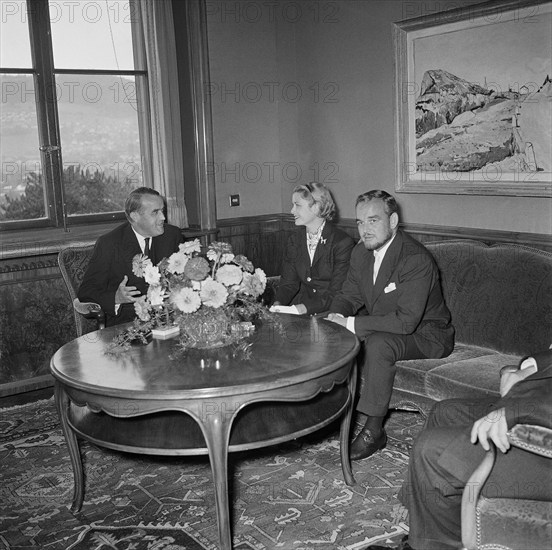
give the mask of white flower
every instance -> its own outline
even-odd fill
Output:
[[[140,296],[135,303],[134,301],[134,306],[135,312],[139,319],[145,322],[149,321],[151,317],[149,313],[149,305],[146,300],[146,296]]]
[[[203,304],[209,307],[216,308],[220,307],[224,305],[228,296],[228,292],[222,283],[216,281],[209,277],[204,281],[202,282],[202,286],[200,294]]]
[[[230,253],[226,253],[221,256],[221,261],[220,259],[221,264],[226,264],[233,261],[234,257],[234,254]]]
[[[240,291],[245,294],[250,295],[256,298],[262,294],[264,290],[265,286],[261,281],[259,277],[256,273],[254,274],[244,273],[243,279],[240,287]]]
[[[172,273],[179,274],[183,274],[185,266],[189,258],[186,254],[181,251],[173,253],[168,260],[167,270]]]
[[[216,275],[216,280],[222,283],[226,286],[236,285],[240,283],[242,279],[243,273],[240,267],[233,265],[226,264],[220,267]]]
[[[228,257],[233,254],[231,245],[225,242],[215,241],[210,244],[206,255],[209,260],[215,262],[220,261],[224,256]],[[224,261],[221,263],[226,263]],[[230,261],[232,260],[225,260]]]
[[[171,294],[171,301],[177,309],[185,313],[192,313],[198,310],[201,305],[201,299],[199,293],[188,287],[182,287]]]
[[[266,285],[267,279],[266,275],[262,269],[260,268],[256,268],[254,274],[258,277],[261,282],[263,286],[263,292]]]
[[[156,266],[153,266],[150,261],[150,264],[145,266],[143,277],[149,285],[158,285],[160,282],[160,277],[161,279],[159,268]]]
[[[252,263],[243,255],[236,255],[233,260],[234,263],[238,265],[245,271],[251,273],[254,271],[254,267]]]
[[[161,285],[153,285],[148,288],[147,297],[148,300],[152,306],[159,306],[163,305],[164,300],[166,296],[166,292]]]
[[[201,245],[199,239],[198,240],[197,238],[192,241],[188,241],[179,245],[179,252],[183,252],[185,254],[190,255],[194,252],[200,253],[201,249]]]
[[[147,266],[153,265],[150,258],[142,254],[138,254],[133,257],[132,264],[132,268],[133,274],[139,277],[144,277],[144,272]]]

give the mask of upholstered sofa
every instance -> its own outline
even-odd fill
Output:
[[[403,361],[398,362],[391,408],[413,409],[426,414],[434,403],[447,398],[498,395],[500,368],[508,364],[517,364],[522,357],[548,348],[552,342],[552,253],[514,244],[496,244],[490,246],[475,240],[451,240],[425,244],[438,263],[445,300],[450,310],[456,334],[454,351],[447,358]],[[266,300],[269,304],[280,277],[271,277]]]
[[[498,395],[500,368],[508,364],[517,364],[522,357],[549,347],[552,342],[552,253],[546,252],[515,244],[498,244],[490,246],[474,240],[454,240],[426,244],[439,266],[445,300],[451,312],[456,334],[454,351],[445,359],[398,361],[391,408],[413,408],[426,413],[434,402],[447,398]]]
[[[513,244],[498,244],[490,246],[474,240],[453,240],[425,244],[436,260],[440,271],[444,297],[451,313],[456,332],[455,347],[448,357],[441,359],[398,361],[391,408],[418,410],[426,414],[435,402],[454,397],[499,396],[500,369],[506,365],[517,365],[522,357],[548,348],[552,342],[552,253]],[[496,454],[494,446],[469,480],[462,504],[462,539],[465,550],[499,549],[504,550],[541,549],[550,548],[552,504],[546,501],[522,500],[510,497],[489,499],[478,495],[493,467]],[[550,441],[552,430],[534,426],[516,425],[509,435],[512,445],[551,457]],[[267,301],[271,299],[279,277],[271,277]]]

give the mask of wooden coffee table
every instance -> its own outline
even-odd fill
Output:
[[[61,347],[51,359],[51,371],[55,379],[55,398],[74,473],[73,513],[80,510],[84,499],[84,476],[77,436],[103,447],[128,452],[157,455],[209,455],[213,476],[221,550],[230,550],[232,546],[229,509],[227,464],[228,452],[249,450],[290,440],[314,432],[341,417],[340,450],[344,479],[348,485],[355,484],[350,465],[348,443],[356,381],[355,358],[359,348],[358,338],[344,328],[321,319],[281,314],[283,332],[264,324],[251,338],[252,344],[248,358],[240,352],[233,356],[231,347],[206,350],[177,351],[178,340],[154,340],[147,345],[133,345],[129,351],[117,354],[106,353],[108,344],[124,326],[112,327],[84,335]]]

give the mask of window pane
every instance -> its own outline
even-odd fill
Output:
[[[45,199],[38,138],[37,117],[35,104],[33,76],[29,75],[10,75],[0,75],[0,81],[3,97],[0,103],[0,154],[1,168],[0,195],[0,220],[26,220],[45,217]]]
[[[24,0],[17,0],[13,1],[0,1],[0,67],[5,68],[32,68],[32,62],[29,37],[28,21],[26,3]]]
[[[54,64],[57,69],[87,69],[134,70],[132,42],[131,22],[135,21],[135,14],[131,13],[128,0],[110,0],[99,2],[65,2],[49,1],[54,60]]]
[[[69,215],[111,212],[123,210],[125,198],[130,190],[142,185],[142,171],[135,80],[111,75],[57,75],[56,82],[65,187],[65,198]]]

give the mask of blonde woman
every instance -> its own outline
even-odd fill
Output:
[[[340,290],[348,271],[350,255],[355,243],[349,235],[336,227],[331,223],[336,211],[335,204],[329,190],[322,184],[316,182],[296,187],[293,192],[291,213],[294,217],[295,225],[299,227],[289,238],[282,267],[280,282],[275,294],[274,311],[283,310],[277,306],[293,306],[289,312],[299,314],[312,314],[327,311],[336,292]]]

